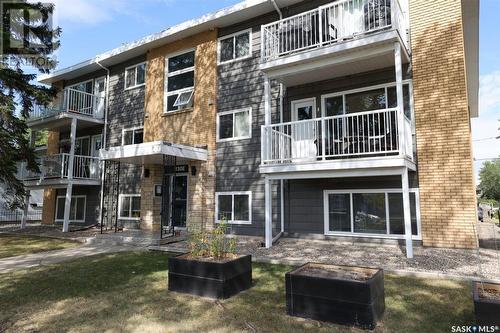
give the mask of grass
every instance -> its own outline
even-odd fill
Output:
[[[0,331],[15,332],[37,331],[45,332],[254,332],[350,332],[360,330],[305,319],[290,317],[285,314],[284,275],[291,267],[277,265],[253,264],[254,287],[230,299],[219,302],[199,297],[167,292],[167,253],[129,252],[84,258],[58,265],[0,275]],[[473,323],[473,308],[469,283],[443,280],[425,280],[406,277],[386,276],[386,313],[376,332],[450,332],[452,325],[467,325]]]
[[[0,234],[0,258],[3,258],[21,255],[36,253],[44,251],[57,250],[75,247],[80,245],[80,243],[73,241],[34,236],[5,234]]]

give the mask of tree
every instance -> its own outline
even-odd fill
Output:
[[[22,183],[16,176],[19,162],[25,162],[27,170],[35,172],[39,172],[34,150],[30,144],[30,132],[26,124],[29,112],[37,105],[46,105],[55,98],[57,91],[35,83],[36,74],[26,73],[21,69],[28,64],[35,68],[35,72],[47,73],[54,67],[55,62],[51,55],[53,51],[59,47],[60,29],[51,27],[44,19],[53,13],[54,6],[40,3],[30,5],[24,0],[16,4],[19,7],[39,13],[38,17],[26,15],[26,11],[20,11],[2,12],[2,19],[0,30],[2,40],[16,40],[18,45],[30,45],[24,49],[20,47],[16,53],[6,53],[5,44],[0,52],[4,53],[0,63],[0,182],[4,186],[6,203],[10,209],[14,209],[24,207],[24,198],[27,192]],[[14,20],[17,28],[22,27],[19,31],[31,31],[31,34],[14,34],[11,28]],[[42,58],[43,62],[33,61]]]
[[[480,183],[479,187],[483,193],[483,197],[496,200],[498,203],[500,200],[500,158],[493,161],[486,161],[481,169],[479,174],[480,178]]]

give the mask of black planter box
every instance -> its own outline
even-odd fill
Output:
[[[286,274],[286,306],[288,315],[301,317],[347,325],[354,325],[366,328],[373,329],[385,310],[384,277],[383,270],[370,268],[316,264],[308,263]],[[339,277],[329,277],[317,276],[300,271],[308,268],[355,271],[371,274],[371,278],[365,281],[361,281]]]
[[[168,290],[178,292],[219,299],[225,299],[251,287],[252,283],[252,270],[251,255],[242,256],[235,259],[223,262],[219,262],[187,258],[186,253],[169,259],[168,264],[169,268],[168,277]]]
[[[485,289],[492,289],[500,291],[500,284],[486,283],[487,282],[482,283],[478,281],[473,281],[472,283],[473,297],[475,313],[477,324],[484,326],[500,326],[500,302],[499,300],[480,298],[479,295],[479,291],[483,284]]]

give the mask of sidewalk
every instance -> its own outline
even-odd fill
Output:
[[[49,265],[100,254],[144,250],[146,248],[117,245],[90,244],[88,245],[83,245],[80,247],[68,249],[43,252],[38,253],[0,259],[0,274],[12,272],[12,271],[22,269],[28,269],[34,267]]]

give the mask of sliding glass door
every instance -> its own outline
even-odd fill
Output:
[[[389,189],[385,190],[350,190],[324,191],[325,225],[325,235],[346,234],[365,236],[401,238],[405,233],[404,225],[403,202],[401,190],[395,189]],[[412,234],[419,237],[418,200],[418,193],[416,189],[412,189],[410,193],[410,210],[412,229]]]

